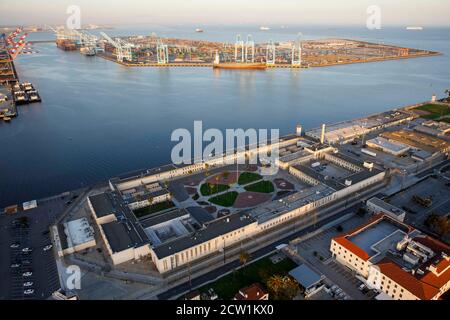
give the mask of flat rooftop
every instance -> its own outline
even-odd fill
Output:
[[[126,221],[112,221],[114,222],[107,223],[100,226],[103,230],[110,246],[113,252],[116,253],[131,248],[135,248],[139,247],[148,243],[149,241],[140,237],[139,233],[134,231],[133,225]]]
[[[378,223],[367,228],[353,236],[348,237],[348,241],[349,240],[362,249],[372,257],[376,252],[372,251],[372,246],[379,242],[399,229],[398,227],[382,219],[382,221]]]
[[[82,219],[73,220],[66,223],[66,226],[68,233],[70,236],[71,245],[74,246],[82,244],[94,240],[94,234],[93,229],[86,218],[80,218]]]
[[[206,227],[186,236],[162,244],[152,249],[158,257],[160,259],[193,247],[228,233],[256,222],[256,220],[245,214],[238,213],[222,218],[218,219],[210,223]]]
[[[368,140],[366,144],[372,144],[377,146],[383,149],[389,150],[396,153],[404,151],[404,150],[409,148],[409,146],[405,144],[399,142],[395,142],[382,137],[376,137],[376,138]]]

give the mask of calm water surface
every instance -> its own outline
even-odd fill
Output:
[[[364,29],[340,28],[295,28],[274,30],[269,33],[259,32],[256,27],[243,30],[212,28],[201,34],[181,28],[156,28],[132,27],[106,31],[113,35],[148,34],[156,30],[160,35],[232,41],[236,32],[252,32],[256,41],[265,41],[271,38],[279,41],[292,39],[301,30],[307,38],[344,37],[396,44],[439,51],[445,55],[437,57],[302,70],[232,71],[214,71],[208,68],[176,68],[172,69],[126,68],[100,58],[83,56],[78,53],[60,51],[52,44],[36,44],[39,54],[19,56],[16,64],[21,80],[31,82],[38,88],[44,103],[19,107],[20,116],[9,124],[0,123],[0,207],[61,192],[107,179],[112,176],[137,169],[152,167],[170,162],[170,133],[177,128],[193,129],[193,120],[203,120],[203,128],[279,128],[282,134],[293,132],[297,122],[308,128],[317,126],[324,122],[333,122],[356,117],[430,99],[433,92],[443,95],[444,90],[450,87],[450,29],[426,29],[422,32],[407,32],[400,28],[370,32]],[[49,34],[32,34],[33,39],[49,39]]]

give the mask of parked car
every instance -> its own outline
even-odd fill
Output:
[[[11,268],[19,268],[21,265],[18,263],[13,263],[12,265],[11,263]]]
[[[16,242],[16,243],[11,244],[10,247],[11,248],[15,249],[20,247],[20,244]]]
[[[31,253],[32,251],[32,249],[28,247],[24,248],[23,247],[22,252],[28,253]]]
[[[28,289],[24,291],[25,296],[26,295],[30,295],[34,293],[34,289]]]
[[[23,283],[24,288],[25,287],[29,287],[33,286],[33,282],[28,281],[28,282]]]
[[[23,277],[28,277],[32,276],[32,272],[29,271],[22,274]]]
[[[29,260],[22,260],[22,264],[25,266],[28,266],[32,264],[33,263]]]
[[[50,244],[46,246],[43,248],[43,251],[47,251],[51,249],[52,248],[52,244]]]

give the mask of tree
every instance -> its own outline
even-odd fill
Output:
[[[450,218],[445,216],[440,216],[435,213],[431,213],[425,221],[424,224],[429,228],[436,231],[439,235],[444,236],[450,233]]]
[[[358,216],[363,217],[366,213],[366,209],[362,207],[360,207],[359,209],[358,207],[357,214]]]
[[[241,264],[241,265],[245,266],[250,259],[250,254],[248,252],[244,251],[242,251],[239,256],[239,260]]]
[[[150,196],[149,196],[147,200],[149,204],[150,207],[152,205],[154,201],[154,197]]]
[[[278,275],[273,275],[267,280],[266,284],[270,292],[274,297],[278,296],[282,289],[284,282],[284,280],[282,276]]]
[[[298,283],[293,279],[291,277],[287,276],[274,275],[268,279],[266,284],[268,288],[271,293],[274,300],[292,300],[298,293],[300,288]]]
[[[222,174],[223,178],[226,180],[227,180],[230,174],[230,172],[228,171],[224,171]]]

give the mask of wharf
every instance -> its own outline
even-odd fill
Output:
[[[378,56],[360,60],[350,60],[334,62],[326,62],[311,64],[296,65],[288,64],[268,64],[266,68],[274,69],[276,68],[285,69],[317,68],[344,65],[368,63],[408,59],[430,57],[443,55],[438,52],[430,52],[428,53],[424,53],[405,56],[388,56],[380,58]],[[117,61],[113,56],[104,54],[97,54],[98,56],[127,67],[147,67],[162,68],[173,67],[196,68],[213,68],[213,63],[205,62],[172,62],[164,64],[159,64],[155,62],[138,62],[140,63],[123,62]]]

